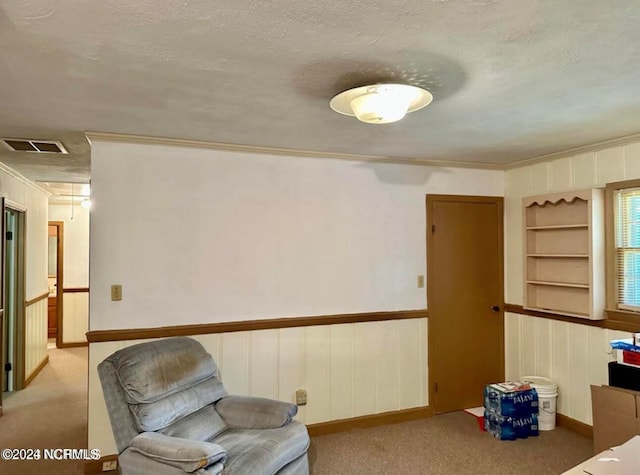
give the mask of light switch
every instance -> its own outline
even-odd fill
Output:
[[[121,301],[122,299],[122,285],[116,284],[112,285],[111,286],[111,300],[114,301]]]
[[[418,275],[417,278],[417,287],[420,288],[424,288],[425,284],[425,279],[424,275]]]

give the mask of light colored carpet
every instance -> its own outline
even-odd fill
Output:
[[[499,475],[558,474],[592,456],[592,444],[590,440],[561,428],[543,433],[540,437],[503,443],[480,431],[474,418],[459,411],[426,419],[312,438],[309,454],[311,470],[314,475],[332,474],[404,474],[445,475],[486,474]],[[0,448],[87,448],[87,348],[62,349],[49,349],[50,362],[26,390],[6,395],[3,399],[4,414],[0,419]],[[0,474],[82,474],[84,469],[84,461],[59,461],[9,462],[0,460]]]
[[[48,349],[49,363],[25,390],[12,393],[3,393],[3,415],[0,419],[0,448],[69,448],[76,449],[87,448],[87,348],[73,348],[69,349]],[[42,460],[29,462],[0,460],[0,473],[4,475],[17,474],[84,474],[84,461],[68,461]]]
[[[532,437],[515,441],[499,441],[479,429],[475,418],[463,412],[456,412],[414,421],[321,436],[312,438],[309,457],[312,474],[368,474],[469,475],[473,474],[510,475],[526,475],[559,474],[592,456],[592,440],[562,428],[540,433],[540,437]]]

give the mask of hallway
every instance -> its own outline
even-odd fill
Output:
[[[63,448],[78,449],[87,448],[87,347],[63,349],[48,349],[49,363],[26,389],[18,392],[3,395],[3,414],[0,418],[0,449],[13,448]],[[79,474],[84,473],[84,461],[64,461],[48,460],[26,461],[8,461],[0,460],[0,474]]]

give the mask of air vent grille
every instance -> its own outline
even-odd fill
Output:
[[[9,150],[19,152],[49,153],[66,154],[69,153],[60,141],[25,139],[5,138],[0,140]]]

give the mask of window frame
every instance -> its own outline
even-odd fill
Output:
[[[607,319],[624,323],[640,323],[640,311],[619,308],[618,291],[618,259],[616,243],[615,214],[615,194],[617,191],[631,188],[640,188],[640,179],[608,183],[605,188],[605,250],[606,254],[605,258],[606,264],[606,313]]]

